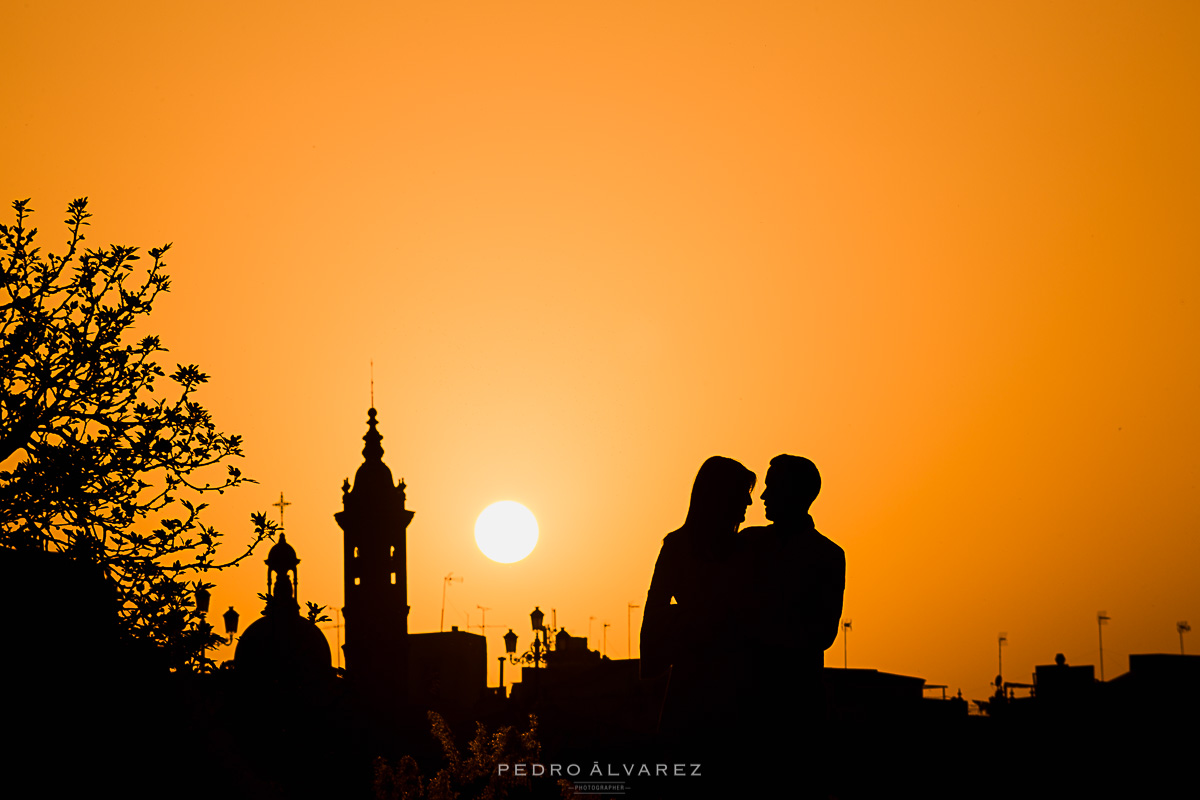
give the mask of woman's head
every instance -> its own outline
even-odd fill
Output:
[[[734,459],[720,456],[713,456],[706,460],[698,471],[693,487],[686,523],[692,525],[735,526],[744,521],[746,508],[753,502],[751,494],[756,482],[756,475]]]

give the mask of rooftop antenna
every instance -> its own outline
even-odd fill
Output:
[[[481,611],[481,616],[482,620],[481,625],[481,634],[486,637],[486,611],[491,610],[490,607],[484,607],[477,604],[477,608]]]
[[[337,642],[337,651],[338,669],[342,669],[342,648],[340,638],[340,633],[343,626],[341,622],[340,613],[341,609],[335,606],[335,622],[330,625],[325,625],[321,627],[327,629],[331,628],[335,630]]]
[[[842,623],[843,631],[844,657],[844,669],[848,669],[848,635],[852,630],[852,620],[847,619]]]
[[[1098,630],[1099,636],[1099,652],[1100,680],[1104,683],[1103,639],[1102,634],[1103,625],[1111,619],[1105,611],[1099,611],[1097,615]]]
[[[281,490],[279,502],[270,505],[279,508],[280,517],[279,526],[281,530],[284,528],[284,524],[283,520],[285,507],[293,504],[289,501],[285,501],[283,492]]]
[[[589,616],[588,638],[590,641],[592,628],[592,624],[596,617],[594,616]]]
[[[373,408],[375,407],[374,400],[374,395],[373,390],[374,386],[373,375],[373,359],[369,362],[370,364],[370,407]]]
[[[1190,632],[1191,628],[1187,621],[1179,621],[1176,626],[1180,639],[1180,644],[1181,656],[1185,655],[1184,648],[1183,633]]]
[[[602,656],[606,656],[607,629],[607,628],[611,626],[609,622],[604,622],[603,627]]]
[[[443,580],[443,593],[441,613],[439,627],[439,632],[444,632],[444,617],[446,593],[446,589],[451,582],[462,582],[464,578],[460,577],[454,578],[452,572],[446,575]]]
[[[1006,632],[1000,632],[998,636],[998,682],[1000,677],[1003,673],[1002,666],[1002,649],[1007,641],[1007,636]]]

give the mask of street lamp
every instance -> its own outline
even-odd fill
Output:
[[[506,653],[511,664],[532,663],[535,669],[540,668],[540,664],[545,661],[550,650],[549,632],[544,626],[544,613],[536,606],[530,616],[532,629],[534,633],[534,640],[529,650],[519,655],[516,654],[518,637],[511,629],[503,636]]]
[[[231,604],[227,611],[222,615],[225,627],[225,631],[228,637],[228,644],[232,645],[234,637],[238,629],[239,615]]]
[[[505,652],[508,654],[514,654],[518,637],[511,629],[502,637],[505,644]]]
[[[203,584],[198,584],[194,592],[196,609],[202,616],[207,614],[210,606],[211,595],[209,591],[205,588]]]

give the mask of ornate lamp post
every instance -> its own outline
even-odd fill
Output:
[[[228,643],[232,645],[234,637],[238,629],[239,614],[235,611],[233,606],[230,606],[228,610],[222,615],[226,633],[228,637]]]
[[[544,619],[544,613],[536,606],[530,615],[532,629],[534,633],[534,640],[529,650],[519,655],[516,654],[518,637],[510,628],[503,638],[510,663],[515,665],[524,663],[533,665],[535,669],[540,668],[540,664],[545,661],[547,656],[551,649],[549,638],[549,630],[543,625]]]
[[[511,659],[513,654],[515,653],[518,637],[511,629],[502,637],[505,644],[505,651]]]

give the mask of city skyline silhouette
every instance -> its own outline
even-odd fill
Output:
[[[300,614],[300,556],[281,529],[266,554],[267,578],[261,616],[235,637],[236,660],[169,670],[134,642],[118,640],[116,618],[105,610],[115,596],[105,573],[79,553],[0,548],[5,596],[11,606],[29,605],[28,657],[5,660],[5,678],[26,688],[12,704],[12,724],[26,734],[11,764],[26,781],[64,760],[75,766],[55,782],[62,791],[118,785],[131,797],[170,792],[189,797],[201,787],[178,784],[188,764],[203,763],[210,777],[236,796],[439,796],[449,786],[469,797],[493,789],[533,797],[618,796],[671,797],[738,793],[851,798],[904,789],[951,798],[982,776],[996,747],[1022,756],[975,787],[977,796],[1007,796],[1006,784],[1053,794],[1061,787],[1166,786],[1147,765],[1187,753],[1199,701],[1200,655],[1130,655],[1128,672],[1104,683],[1091,665],[1069,665],[1062,654],[1036,670],[1032,684],[996,677],[996,694],[975,705],[987,717],[970,717],[968,701],[920,678],[860,668],[819,669],[821,653],[835,642],[845,562],[841,549],[815,531],[807,511],[823,483],[811,461],[786,454],[772,459],[763,492],[772,526],[737,533],[755,476],[731,458],[710,457],[697,474],[685,525],[666,537],[648,593],[642,643],[653,655],[645,662],[607,659],[535,608],[530,617],[534,644],[521,656],[512,629],[504,636],[508,660],[524,674],[509,696],[488,686],[485,637],[457,629],[438,633],[407,632],[405,533],[414,515],[405,506],[406,482],[392,480],[372,407],[355,480],[342,485],[346,596],[346,668],[334,668],[316,603]],[[755,606],[787,601],[804,621],[797,631],[753,625]],[[713,635],[738,631],[743,663],[732,674],[710,655]],[[1090,770],[1095,751],[1111,740],[1121,752],[1101,774]],[[166,729],[185,731],[195,740],[185,756],[172,750]],[[135,742],[145,757],[121,766],[115,749]],[[781,600],[764,579],[770,573],[792,581]],[[53,728],[64,725],[87,734],[83,740],[57,740]],[[455,744],[474,727],[468,757]],[[196,591],[196,606],[210,610],[208,593]],[[334,741],[314,760],[310,745]]]
[[[762,475],[778,452],[811,456],[828,481],[811,514],[847,553],[848,666],[921,677],[972,700],[991,696],[1001,631],[1005,680],[1024,681],[1061,651],[1072,665],[1099,664],[1097,611],[1112,617],[1103,630],[1106,678],[1126,671],[1130,654],[1179,652],[1178,620],[1198,620],[1195,488],[1200,477],[1197,279],[1189,225],[1197,210],[1195,80],[1200,71],[1199,12],[1183,5],[915,9],[876,4],[857,10],[767,4],[753,9],[470,9],[362,4],[347,10],[213,7],[135,11],[39,6],[13,9],[6,21],[25,99],[0,119],[0,197],[30,198],[44,248],[61,250],[63,207],[86,194],[94,215],[86,244],[173,245],[168,270],[173,284],[141,332],[163,337],[165,365],[197,363],[212,377],[197,395],[225,429],[245,435],[244,473],[260,482],[217,497],[208,513],[230,544],[253,534],[249,516],[287,495],[287,537],[305,559],[301,599],[344,608],[340,487],[361,461],[363,413],[374,404],[393,476],[407,480],[409,631],[438,632],[446,592],[444,627],[477,631],[486,606],[489,685],[509,626],[529,645],[528,614],[536,605],[614,660],[636,656],[645,595],[664,533],[679,528],[696,465],[718,452]],[[529,557],[506,566],[486,559],[472,540],[476,515],[496,500],[520,501],[537,516],[541,538]],[[214,579],[213,609],[238,608],[244,629],[259,613],[263,554]],[[766,524],[756,493],[745,526]],[[843,641],[834,642],[824,665],[842,667]],[[794,622],[782,614],[764,621],[784,632]],[[335,658],[341,628],[324,628]]]

